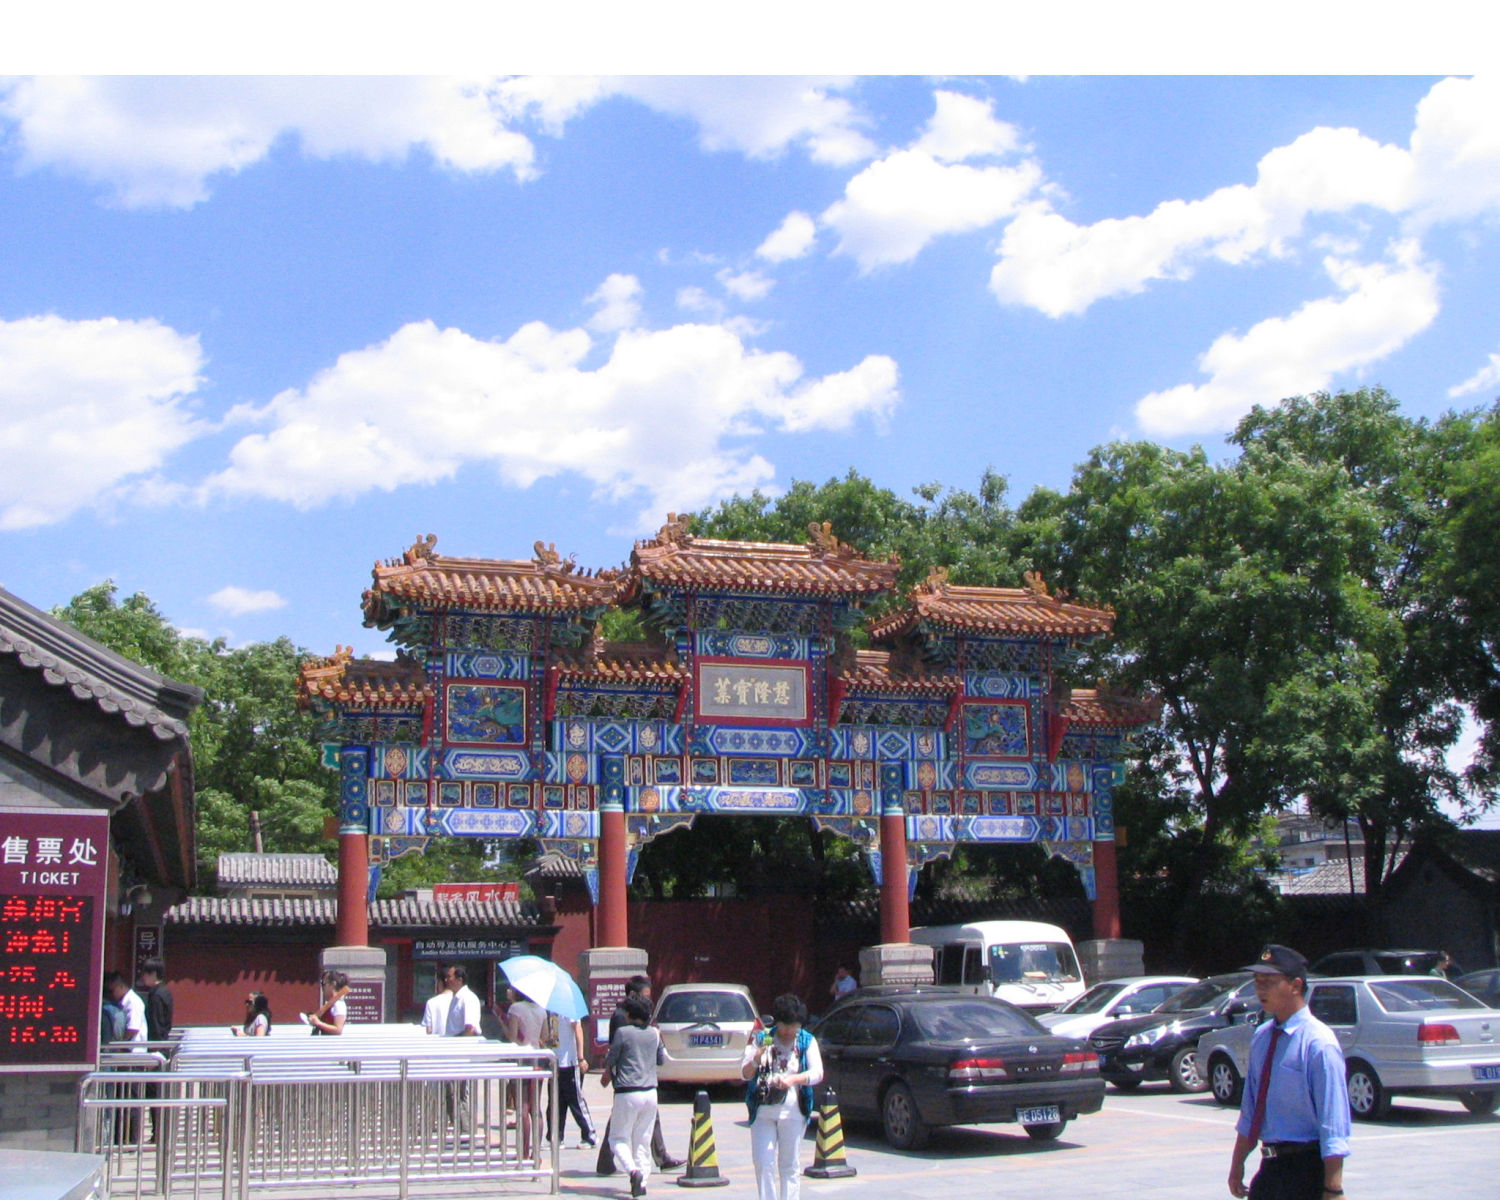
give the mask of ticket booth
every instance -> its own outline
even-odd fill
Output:
[[[0,1148],[65,1151],[73,1149],[79,1078],[97,1064],[104,972],[118,970],[134,981],[138,948],[130,915],[135,907],[170,903],[193,885],[195,848],[191,821],[192,767],[186,720],[204,693],[142,668],[0,588],[0,969],[7,1001],[0,1008]]]

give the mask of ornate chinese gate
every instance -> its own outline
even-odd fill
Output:
[[[1114,613],[1053,597],[1035,575],[1018,589],[961,587],[936,570],[894,614],[869,627],[870,650],[853,650],[848,634],[862,621],[862,606],[894,589],[898,563],[869,560],[816,524],[804,546],[695,539],[674,515],[654,539],[637,544],[626,569],[585,572],[541,542],[524,562],[438,556],[432,535],[375,569],[363,605],[366,625],[390,631],[398,661],[355,660],[346,649],[303,667],[302,699],[327,720],[329,757],[342,778],[340,943],[364,945],[363,902],[369,868],[424,847],[432,836],[534,837],[580,864],[597,906],[600,945],[626,946],[625,891],[640,845],[705,813],[805,815],[862,846],[882,887],[882,938],[897,943],[907,939],[907,903],[920,868],[963,842],[1039,842],[1076,865],[1094,907],[1096,937],[1119,937],[1112,796],[1126,737],[1155,716],[1151,704],[1103,692],[1068,690],[1056,679],[1086,641],[1109,633]],[[639,643],[609,643],[599,634],[598,619],[615,606],[638,609],[653,637]]]

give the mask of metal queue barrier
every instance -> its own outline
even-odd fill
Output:
[[[338,1037],[274,1036],[249,1042],[220,1030],[189,1030],[171,1055],[107,1055],[81,1085],[77,1149],[106,1157],[110,1199],[245,1200],[252,1191],[300,1197],[324,1196],[330,1184],[361,1185],[361,1195],[388,1194],[404,1199],[428,1185],[507,1180],[545,1181],[553,1195],[559,1190],[560,1154],[554,1053],[474,1038],[432,1038],[408,1026],[351,1027]]]

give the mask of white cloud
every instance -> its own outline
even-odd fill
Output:
[[[1415,213],[1419,223],[1460,218],[1500,210],[1500,76],[1444,80],[1435,85],[1419,104],[1410,148],[1417,172]]]
[[[1263,320],[1242,336],[1231,333],[1220,336],[1198,362],[1210,379],[1202,385],[1184,385],[1147,395],[1137,405],[1136,416],[1148,434],[1172,436],[1227,428],[1255,404],[1273,404],[1287,397],[1325,389],[1337,373],[1361,368],[1390,354],[1432,323],[1439,310],[1436,271],[1421,261],[1415,242],[1394,246],[1391,263],[1364,264],[1333,258],[1325,260],[1326,270],[1343,295],[1310,301],[1288,317]]]
[[[844,78],[754,77],[628,77],[609,80],[611,90],[632,97],[658,111],[691,118],[699,128],[700,144],[709,151],[735,150],[754,158],[773,158],[796,146],[802,146],[814,161],[834,165],[845,165],[871,157],[877,149],[860,129],[866,121],[850,101],[833,93],[852,82]]]
[[[231,585],[222,588],[207,598],[209,605],[232,616],[237,616],[279,609],[286,606],[287,600],[272,590],[253,590]]]
[[[953,92],[940,90],[935,93],[936,109],[915,149],[943,162],[960,162],[973,157],[1002,155],[1017,150],[1020,144],[1016,127],[994,118],[992,102]]]
[[[1015,128],[994,118],[990,103],[941,89],[935,93],[935,113],[917,141],[870,164],[847,183],[843,197],[824,210],[819,221],[839,234],[836,252],[854,256],[862,272],[913,260],[933,237],[979,230],[1016,214],[1045,183],[1040,166],[1028,159],[1012,165],[972,166],[960,160],[1008,153],[1020,147]]]
[[[387,164],[424,150],[442,167],[461,172],[509,172],[522,182],[536,176],[536,150],[527,129],[559,137],[568,122],[609,96],[626,96],[664,114],[694,121],[702,148],[768,159],[800,147],[816,161],[839,166],[870,158],[877,150],[860,129],[866,120],[851,101],[835,93],[851,81],[837,78],[729,77],[618,78],[580,77],[46,77],[0,82],[0,128],[10,123],[22,169],[51,168],[93,182],[123,207],[190,207],[207,199],[213,178],[242,171],[265,159],[279,140],[292,139],[303,154],[317,159],[349,156]]]
[[[543,122],[555,122],[584,103],[586,89],[546,95],[477,80],[414,78],[255,78],[45,77],[16,81],[0,94],[0,116],[13,122],[23,168],[57,168],[105,186],[124,207],[189,207],[205,199],[212,176],[240,171],[263,159],[280,138],[294,137],[306,155],[320,159],[348,155],[378,162],[397,161],[422,148],[444,167],[467,172],[508,170],[522,180],[534,175],[532,142],[507,124],[534,111]]]
[[[0,529],[19,529],[57,522],[109,495],[118,486],[157,469],[170,453],[202,432],[185,404],[198,385],[203,359],[196,337],[185,336],[154,321],[94,320],[72,321],[51,315],[0,323],[0,505]]]
[[[666,510],[686,511],[769,482],[775,468],[744,441],[767,434],[844,429],[864,413],[880,419],[898,402],[895,363],[875,355],[840,374],[806,380],[794,355],[753,351],[727,326],[688,323],[661,331],[627,330],[618,335],[605,362],[593,370],[580,365],[594,347],[588,332],[528,324],[505,341],[485,341],[425,322],[406,325],[381,344],[347,353],[303,387],[277,395],[259,415],[271,428],[243,438],[230,452],[230,466],[206,482],[205,493],[275,498],[305,508],[367,492],[448,479],[467,464],[487,466],[514,488],[566,472],[580,473],[609,501],[645,496],[643,518],[648,524]]]
[[[717,273],[717,279],[729,294],[741,301],[755,301],[763,299],[770,293],[774,285],[772,280],[752,270],[736,272],[729,269],[724,269]]]
[[[1015,213],[1042,182],[1041,170],[1031,161],[1010,167],[991,166],[945,165],[923,151],[902,149],[867,167],[847,184],[844,197],[825,210],[820,220],[839,234],[838,252],[853,255],[862,271],[912,260],[935,236],[975,231]]]
[[[680,288],[676,295],[676,304],[683,311],[707,315],[716,320],[723,314],[725,305],[721,301],[711,296],[701,286],[691,285]]]
[[[1449,388],[1447,393],[1450,399],[1493,389],[1500,388],[1500,353],[1489,354],[1488,362],[1466,380]]]
[[[589,327],[600,332],[610,333],[632,327],[639,322],[643,290],[637,278],[630,275],[615,273],[610,275],[596,291],[588,297],[588,303],[597,305],[598,309],[589,322]]]
[[[769,235],[754,252],[757,256],[770,262],[780,262],[803,257],[811,250],[816,238],[816,224],[808,214],[795,210],[787,216],[778,228]]]

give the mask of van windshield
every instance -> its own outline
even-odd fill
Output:
[[[998,984],[1052,983],[1075,982],[1082,977],[1072,946],[1067,943],[1047,942],[999,943],[990,947],[990,966],[992,982]]]

